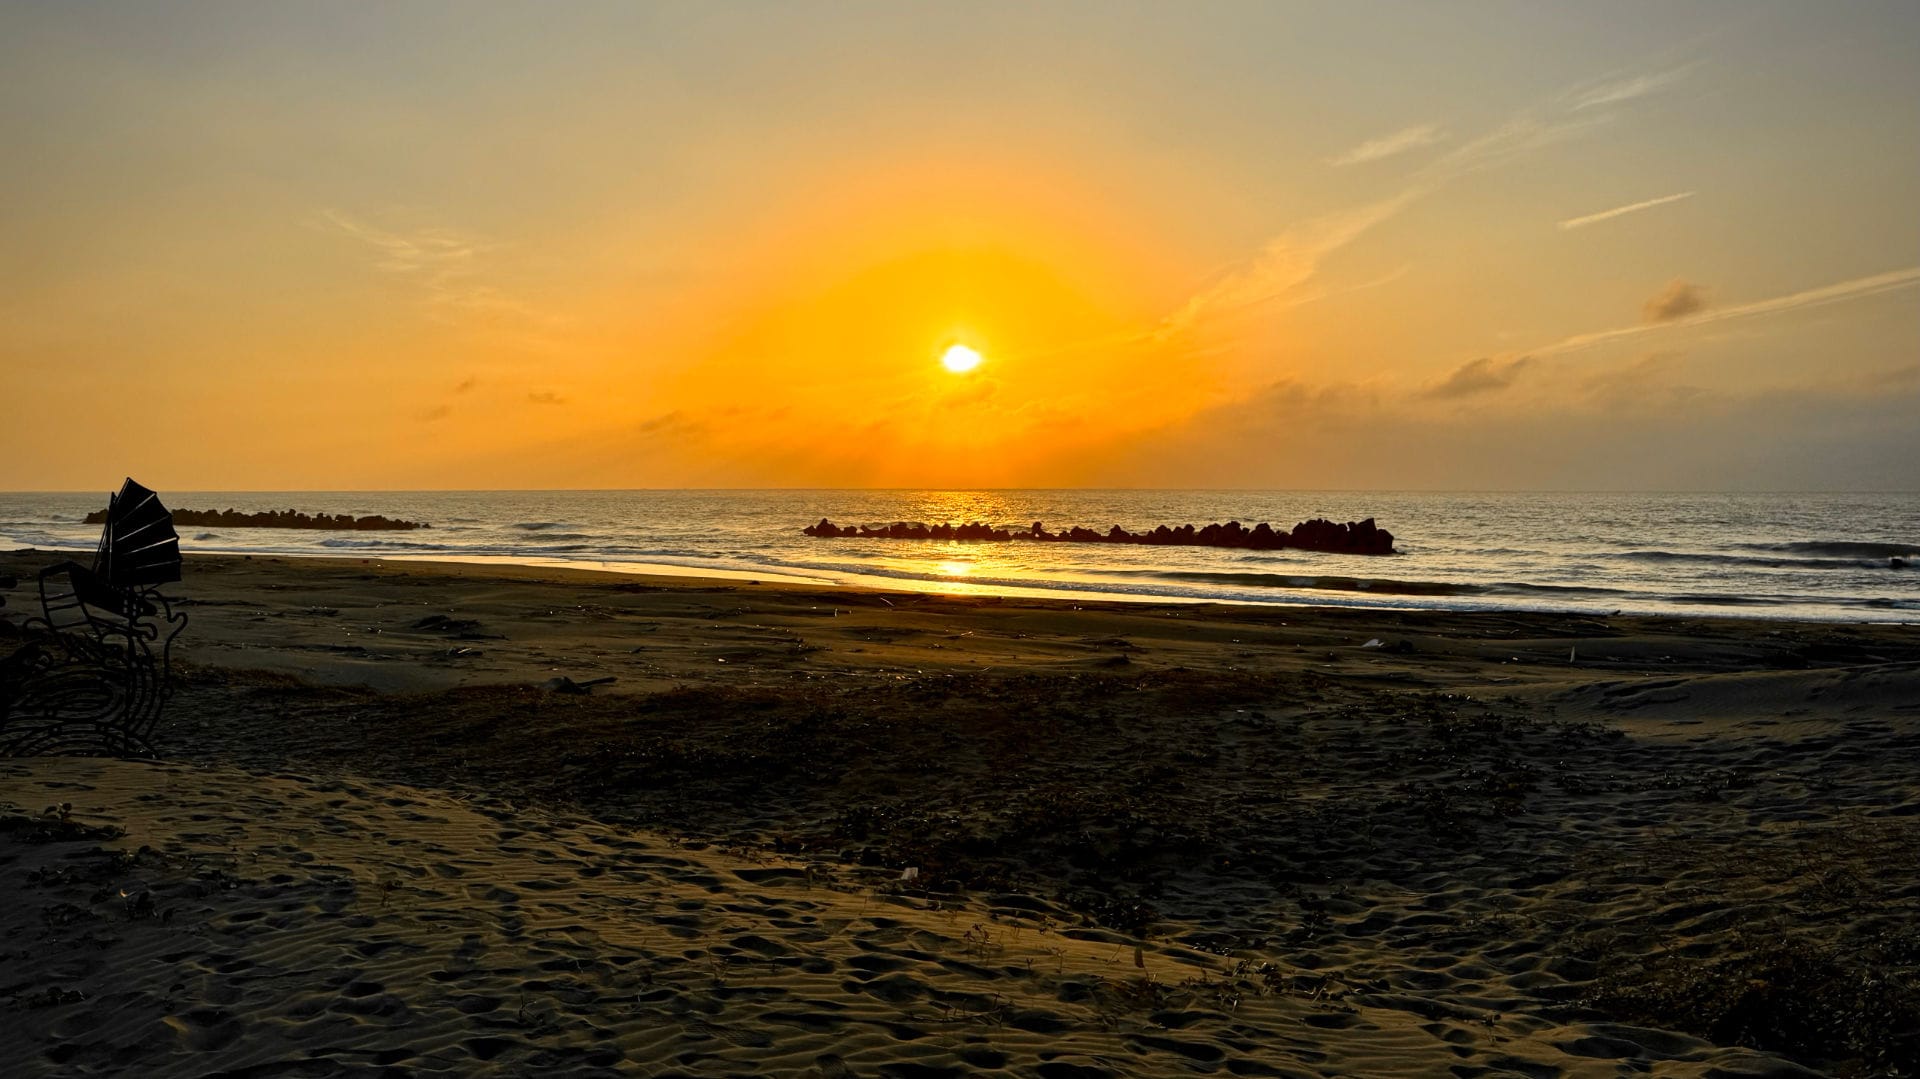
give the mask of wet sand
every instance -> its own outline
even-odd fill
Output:
[[[951,597],[451,564],[208,557],[188,561],[180,689],[157,736],[162,762],[0,761],[1,1069],[10,1075],[564,1074],[901,1076],[1318,1075],[1749,1076],[1908,1074],[1920,1045],[1920,629],[1728,620],[1374,611]],[[50,558],[16,552],[0,568],[25,575]]]

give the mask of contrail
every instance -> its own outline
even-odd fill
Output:
[[[1592,214],[1559,221],[1559,227],[1564,230],[1569,230],[1655,207],[1691,198],[1697,192],[1685,191],[1617,207]]]
[[[1557,355],[1581,350],[1605,342],[1679,327],[1696,326],[1736,319],[1766,315],[1800,308],[1820,306],[1912,287],[1920,286],[1920,265],[1803,290],[1798,292],[1723,308],[1715,308],[1666,322],[1646,323],[1576,335],[1523,353],[1532,356]]]

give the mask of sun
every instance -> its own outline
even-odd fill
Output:
[[[956,343],[948,348],[941,358],[941,363],[950,373],[963,374],[972,371],[982,363],[983,357],[975,350],[963,344]]]

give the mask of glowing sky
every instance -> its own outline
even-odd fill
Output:
[[[845,485],[1721,489],[1915,488],[1920,458],[1920,4],[1758,4],[1716,4],[405,4],[0,4],[0,489],[110,489],[124,473],[171,490]],[[956,342],[984,359],[963,375],[940,364]]]

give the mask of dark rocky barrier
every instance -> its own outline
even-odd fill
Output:
[[[432,527],[426,523],[393,519],[378,515],[355,517],[350,515],[308,514],[291,510],[248,513],[226,510],[176,510],[171,513],[175,526],[273,528],[335,530],[411,530]],[[89,513],[84,523],[97,524],[106,522],[105,510]]]
[[[1190,524],[1177,527],[1162,525],[1149,531],[1133,533],[1117,525],[1105,533],[1077,526],[1061,532],[1048,532],[1040,521],[1026,529],[997,529],[979,522],[965,525],[904,523],[876,526],[837,526],[825,518],[802,531],[806,535],[821,538],[855,538],[1000,542],[1057,542],[1219,547],[1258,550],[1297,549],[1336,553],[1383,555],[1396,553],[1391,532],[1377,527],[1373,518],[1344,524],[1322,519],[1305,520],[1287,531],[1262,523],[1248,529],[1236,521],[1196,528]]]

